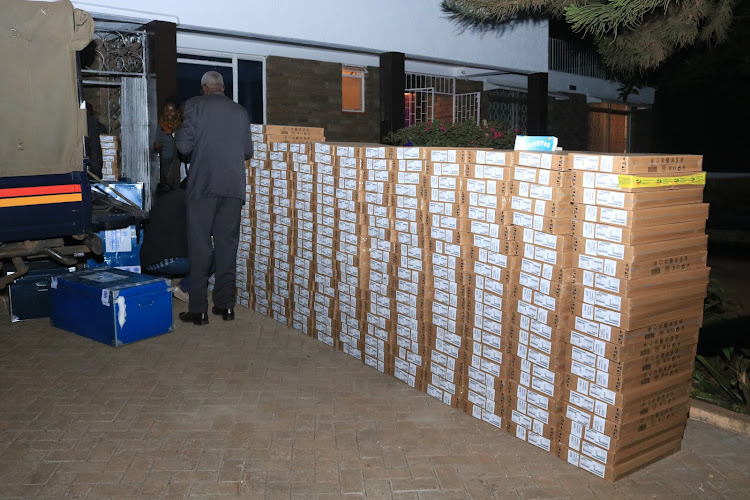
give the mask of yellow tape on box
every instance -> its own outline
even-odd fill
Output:
[[[706,172],[702,172],[693,174],[680,176],[658,177],[652,177],[625,175],[618,175],[618,184],[620,188],[629,189],[637,188],[660,187],[664,187],[681,185],[685,186],[692,185],[705,185],[706,179]]]

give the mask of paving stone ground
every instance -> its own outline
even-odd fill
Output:
[[[691,420],[688,425],[681,451],[612,485],[445,405],[313,339],[241,307],[234,323],[213,319],[206,328],[177,323],[174,332],[116,349],[51,327],[45,319],[10,324],[6,295],[0,306],[0,498],[192,498],[345,499],[658,498],[750,498],[750,439]],[[186,305],[174,302],[175,317]]]

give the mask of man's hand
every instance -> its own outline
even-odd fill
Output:
[[[162,151],[163,147],[163,144],[160,142],[156,142],[153,147],[154,151],[158,153]]]

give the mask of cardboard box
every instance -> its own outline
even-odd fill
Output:
[[[569,161],[573,170],[597,171],[624,174],[663,173],[677,174],[688,172],[698,172],[702,170],[703,155],[678,154],[680,155],[641,153],[632,153],[615,155],[584,152],[569,152]]]
[[[642,294],[659,292],[670,293],[675,289],[692,283],[701,282],[708,283],[709,279],[710,267],[698,267],[694,269],[634,279],[626,279],[616,278],[580,269],[574,271],[575,284],[600,290],[621,296],[635,296]]]
[[[702,234],[689,237],[637,245],[626,245],[584,238],[575,238],[575,250],[578,255],[597,257],[631,263],[650,261],[652,265],[664,262],[675,262],[680,256],[704,252],[707,247],[707,235]],[[619,266],[617,261],[612,264],[616,269],[601,270],[592,262],[589,269],[578,258],[578,267],[599,272],[603,272],[611,276],[621,276],[617,273],[625,267]]]
[[[510,210],[525,212],[546,217],[558,217],[556,218],[572,217],[574,213],[574,206],[568,201],[561,202],[549,201],[518,196],[510,196]]]
[[[579,467],[608,481],[613,482],[680,450],[684,427],[684,423],[682,427],[678,425],[671,430],[656,437],[647,437],[641,440],[631,442],[625,457],[618,456],[608,459],[608,463],[604,464],[594,458],[570,448],[566,445],[558,442],[555,454],[560,458],[575,466]]]
[[[550,187],[557,187],[570,189],[572,184],[572,173],[566,170],[558,171],[553,171],[545,169],[513,165],[510,180],[518,182],[523,182],[542,185]]]
[[[650,208],[631,211],[593,205],[586,205],[574,204],[574,218],[581,220],[625,227],[635,228],[676,223],[682,223],[690,221],[705,221],[708,217],[709,205],[705,203],[695,203],[691,204],[664,207]]]
[[[703,309],[692,312],[693,314],[670,318],[662,322],[655,322],[639,329],[629,330],[617,328],[604,324],[582,318],[578,316],[571,318],[570,328],[594,338],[597,338],[606,342],[630,349],[646,349],[658,344],[674,342],[675,337],[692,338],[696,329],[700,329],[702,323]],[[597,354],[602,354],[604,346],[600,349],[598,343],[592,346]]]
[[[699,203],[703,202],[703,186],[686,187],[681,189],[655,189],[643,191],[629,192],[614,191],[573,186],[573,199],[574,203],[603,206],[628,210],[635,210],[658,207]]]
[[[634,192],[651,190],[678,189],[688,189],[705,185],[705,172],[681,174],[650,174],[630,175],[574,170],[573,175],[573,187],[591,188],[627,192]]]
[[[686,222],[672,223],[636,228],[622,227],[606,224],[600,224],[579,220],[574,218],[571,222],[574,237],[583,238],[589,238],[629,245],[635,245],[673,239],[683,238],[705,234],[706,220],[697,220]]]
[[[535,184],[514,180],[510,182],[510,196],[519,196],[536,200],[542,200],[553,203],[563,204],[572,202],[572,188],[568,187],[547,186],[540,184]]]
[[[513,161],[514,150],[494,150],[472,149],[466,149],[465,163],[486,165],[505,166],[509,166]]]
[[[571,166],[568,163],[567,153],[552,153],[529,151],[514,151],[513,165],[524,166],[549,170],[570,170]]]

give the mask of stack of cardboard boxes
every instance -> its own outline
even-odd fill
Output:
[[[297,127],[255,128],[256,154],[248,168],[248,204],[244,210],[238,268],[239,302],[349,354],[380,371],[606,479],[616,479],[679,448],[686,419],[691,375],[707,282],[705,222],[708,208],[702,201],[701,157],[481,150],[306,142],[317,133]]]
[[[102,170],[102,180],[109,181],[117,181],[120,177],[120,172],[117,137],[112,135],[99,135],[102,152],[103,165]]]
[[[511,320],[509,328],[509,349],[512,355],[510,380],[507,395],[509,416],[506,420],[509,432],[547,451],[552,451],[557,443],[557,427],[562,415],[562,401],[566,364],[564,340],[566,335],[572,295],[572,285],[567,277],[571,275],[574,262],[572,256],[573,240],[570,231],[573,208],[572,203],[571,173],[565,154],[530,152],[515,152],[512,170],[510,203],[515,255],[511,258],[513,263],[512,299],[508,301]]]
[[[573,165],[574,215],[572,228],[576,263],[573,310],[566,341],[567,365],[564,418],[561,422],[557,455],[569,462],[612,481],[679,449],[689,409],[689,393],[709,271],[706,265],[707,237],[704,232],[709,206],[701,202],[704,179],[701,156],[569,154],[569,162]]]
[[[466,165],[461,165],[465,186],[455,213],[467,221],[469,232],[462,248],[466,262],[464,266],[469,275],[462,306],[469,314],[467,337],[469,344],[470,363],[467,370],[464,408],[466,412],[499,428],[503,427],[506,402],[505,393],[510,365],[510,356],[504,352],[509,344],[507,323],[509,316],[505,311],[510,289],[510,262],[509,220],[506,194],[509,188],[509,166],[512,162],[512,151],[467,151]]]

